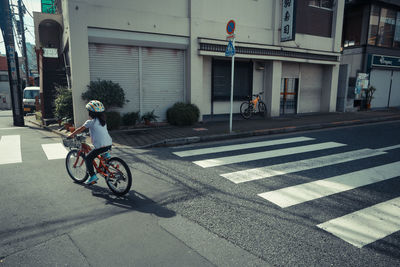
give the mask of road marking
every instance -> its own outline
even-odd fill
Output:
[[[8,130],[19,129],[21,128],[15,127],[10,127],[8,128],[0,128],[0,130]]]
[[[375,149],[377,150],[384,151],[396,149],[400,148],[400,143],[399,145],[395,145],[381,148]]]
[[[392,163],[354,172],[329,178],[276,190],[259,194],[259,196],[283,208],[299,204],[308,201],[320,198],[350,190],[363,186],[379,182],[396,177],[400,176],[400,161]]]
[[[66,148],[60,143],[55,143],[51,144],[42,144],[42,147],[48,159],[48,160],[61,159],[65,159],[68,152]]]
[[[237,184],[240,183],[257,180],[270,177],[312,169],[327,166],[351,161],[375,156],[385,154],[387,153],[380,150],[362,149],[358,150],[341,153],[309,159],[263,167],[257,168],[222,174],[221,176]]]
[[[267,141],[249,143],[216,147],[199,149],[175,152],[172,153],[180,157],[185,157],[199,155],[214,153],[232,151],[244,149],[255,148],[275,145],[292,143],[299,142],[315,140],[314,138],[302,137],[298,137],[294,138],[289,138]]]
[[[202,160],[192,162],[204,168],[212,167],[230,164],[250,161],[270,158],[289,155],[308,152],[344,146],[346,145],[344,144],[333,142],[327,142],[323,143],[287,148],[261,152],[244,154],[235,156],[223,157],[212,159]]]
[[[320,228],[330,233],[359,248],[385,237],[400,230],[400,197],[384,202],[378,204],[346,215],[317,225]]]
[[[18,163],[22,162],[21,150],[20,135],[5,135],[7,136],[2,136],[0,142],[0,164],[3,164]]]

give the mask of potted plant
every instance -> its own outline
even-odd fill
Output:
[[[371,105],[371,102],[373,98],[373,95],[376,90],[377,89],[373,86],[369,86],[366,90],[366,99],[367,109],[370,109]]]
[[[156,121],[158,117],[158,116],[154,114],[154,110],[150,111],[152,112],[147,112],[142,115],[141,120],[144,121],[145,125],[151,125],[149,124],[153,121]]]

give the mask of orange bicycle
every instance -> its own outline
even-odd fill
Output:
[[[240,112],[241,116],[245,119],[249,119],[253,114],[257,113],[257,108],[260,115],[264,117],[266,116],[267,110],[265,103],[261,100],[261,95],[264,93],[262,92],[253,95],[254,99],[252,97],[248,96],[246,101],[241,104],[240,108]]]
[[[129,192],[132,184],[132,178],[130,170],[127,164],[121,158],[109,156],[109,150],[99,155],[93,162],[94,168],[98,174],[105,178],[106,183],[109,188],[115,195],[122,196]],[[64,146],[69,148],[70,150],[66,157],[66,168],[69,175],[76,183],[83,183],[87,180],[89,176],[86,169],[85,158],[86,156],[92,149],[90,145],[86,143],[86,136],[82,135],[78,135],[71,139],[64,138],[63,141]]]

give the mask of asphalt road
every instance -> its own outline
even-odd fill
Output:
[[[30,127],[18,128],[12,127],[10,114],[0,112],[0,151],[7,151],[7,156],[0,157],[0,266],[53,266],[58,265],[85,266],[265,266],[269,264],[276,266],[396,266],[400,264],[400,249],[399,214],[400,180],[396,164],[399,160],[400,123],[395,122],[238,140],[200,144],[175,148],[137,149],[126,147],[112,150],[114,154],[128,161],[134,178],[133,187],[128,196],[121,198],[113,197],[103,181],[90,188],[73,183],[66,174],[63,157],[50,159],[45,145],[58,145],[62,139],[53,133]],[[363,225],[369,218],[351,223],[357,212],[369,212],[372,206],[376,208],[372,213],[382,215],[370,225],[372,230],[365,232]],[[332,235],[332,226],[338,218],[348,219],[340,225],[352,239],[346,241],[344,235]],[[293,186],[311,184],[310,188],[293,187],[293,192],[280,191]],[[11,163],[4,161],[19,158],[13,151],[20,151],[20,161]],[[255,180],[243,182],[252,178],[254,173],[260,176]],[[381,235],[373,240],[369,233]],[[21,149],[12,149],[19,143]],[[303,200],[311,195],[315,199]]]
[[[370,125],[275,136],[196,145],[183,147],[153,149],[146,154],[146,162],[151,161],[147,171],[156,176],[162,177],[187,189],[186,193],[160,202],[160,204],[193,221],[219,236],[272,264],[278,266],[398,266],[400,262],[400,189],[399,166],[395,164],[400,160],[399,148],[400,140],[400,122]],[[312,138],[292,143],[285,141],[281,144],[269,145],[257,145],[253,148],[244,148],[243,144],[256,142],[298,138]],[[251,181],[235,183],[225,177],[248,179],[251,173],[256,176],[270,176]],[[200,149],[217,147],[230,151],[218,152]],[[330,223],[338,223],[339,232],[335,236]],[[306,201],[301,198],[322,193],[319,197]],[[307,183],[313,185],[306,190],[295,186]],[[338,188],[337,192],[325,195],[331,188]],[[371,221],[369,217],[372,211],[372,216],[383,216]],[[286,202],[279,203],[288,195],[289,207]],[[261,193],[277,202],[260,197]],[[367,240],[370,234],[378,237]],[[322,179],[329,189],[323,188]],[[322,144],[331,148],[318,148]],[[292,191],[284,191],[287,187],[292,187]],[[187,153],[199,153],[188,157]],[[306,148],[311,151],[299,153]],[[138,168],[146,168],[145,163]],[[359,220],[351,221],[359,215]],[[341,217],[341,221],[331,221]],[[232,150],[238,146],[242,146],[237,150]],[[371,211],[372,205],[377,209]]]

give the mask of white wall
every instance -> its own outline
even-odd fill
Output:
[[[211,61],[204,56],[200,56],[198,50],[198,38],[206,38],[224,41],[226,34],[226,23],[231,19],[236,20],[236,41],[248,44],[253,44],[288,47],[294,51],[304,52],[327,53],[338,52],[341,34],[340,22],[343,16],[343,10],[344,0],[338,0],[334,13],[333,38],[326,38],[300,34],[296,34],[296,41],[280,43],[281,1],[241,0],[134,0],[68,0],[63,2],[64,32],[63,44],[69,45],[75,120],[77,124],[82,123],[86,118],[84,103],[81,99],[81,95],[90,81],[88,53],[88,29],[102,29],[118,31],[125,33],[148,33],[189,38],[189,45],[187,55],[188,66],[186,89],[187,100],[197,105],[201,111],[201,115],[208,114],[211,109],[211,84],[210,80],[211,70]],[[281,76],[277,77],[271,75],[272,79],[269,85],[265,80],[265,87],[275,91],[269,93],[272,97],[278,99],[278,104],[271,102],[272,107],[268,107],[272,115],[279,115],[279,93]],[[254,71],[253,88],[254,92],[258,92],[262,87],[264,72],[260,71]],[[283,57],[273,59],[279,60],[279,64],[273,63],[269,75],[281,74]],[[214,106],[214,113],[225,113],[229,110],[225,102]],[[314,90],[313,81],[306,81],[303,100],[307,100],[307,94]],[[312,99],[309,107],[303,106],[301,110],[305,111],[318,109]],[[315,65],[316,72],[322,72],[320,65]],[[235,103],[234,111],[239,109],[240,102]]]
[[[64,21],[65,29],[64,44],[69,44],[71,72],[71,78],[73,95],[75,123],[80,124],[84,122],[87,118],[87,113],[84,108],[85,102],[81,99],[81,95],[85,90],[90,81],[89,66],[88,43],[88,28],[98,28],[137,32],[148,32],[180,36],[189,36],[188,4],[188,0],[170,0],[166,1],[146,0],[135,0],[137,1],[123,0],[108,1],[102,0],[88,0],[84,1],[70,0],[63,3]]]

